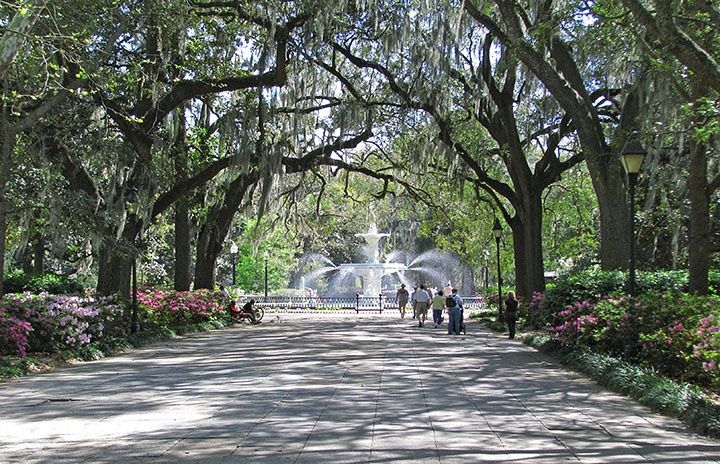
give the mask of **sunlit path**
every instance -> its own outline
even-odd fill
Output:
[[[707,463],[720,461],[720,443],[691,434],[679,422],[657,415],[632,401],[606,391],[579,376],[566,371],[532,349],[470,325],[468,335],[450,338],[445,329],[419,328],[412,319],[400,320],[395,313],[325,316],[309,314],[282,314],[279,322],[204,333],[147,347],[126,355],[71,367],[0,385],[0,462],[125,462],[314,463],[459,462]],[[266,322],[277,318],[268,313]]]

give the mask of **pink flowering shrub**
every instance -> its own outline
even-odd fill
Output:
[[[138,304],[140,312],[140,319],[164,327],[176,327],[224,319],[228,313],[227,309],[229,301],[222,293],[203,289],[194,291],[180,292],[172,290],[153,288],[143,288],[138,293]]]
[[[714,298],[690,296],[686,294],[647,294],[635,299],[601,296],[595,301],[577,302],[560,311],[553,313],[552,323],[547,326],[550,334],[564,345],[586,346],[598,351],[622,356],[627,343],[637,348],[636,360],[669,376],[685,381],[691,380],[700,384],[720,385],[720,322],[718,318],[718,301]],[[531,307],[539,299],[534,297]]]
[[[44,293],[37,295],[26,293],[6,295],[0,302],[0,351],[4,354],[18,354],[24,357],[30,352],[50,352],[61,353],[74,350],[93,341],[105,337],[121,334],[121,325],[122,307],[114,303],[111,298],[92,298],[73,296],[51,295]]]
[[[693,347],[694,351],[692,356],[701,360],[703,368],[717,379],[720,375],[720,312],[716,311],[699,320],[700,324],[697,329],[696,334],[699,340]]]

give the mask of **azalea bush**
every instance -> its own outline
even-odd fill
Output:
[[[595,351],[618,356],[626,355],[628,347],[633,347],[636,361],[674,378],[706,385],[720,386],[720,376],[717,367],[720,360],[720,323],[717,316],[720,304],[715,297],[697,297],[677,292],[646,295],[636,299],[602,296],[594,301],[584,301],[573,303],[560,311],[554,312],[548,326],[549,333],[563,345],[581,346],[590,348]],[[536,295],[530,304],[530,308],[543,305],[542,295]]]
[[[716,311],[699,320],[700,324],[696,332],[699,342],[694,345],[694,351],[693,356],[702,361],[702,367],[716,377],[720,377],[720,312]]]
[[[122,307],[111,298],[99,298],[42,294],[36,295],[26,293],[6,295],[0,302],[0,353],[24,356],[31,352],[48,352],[60,354],[67,351],[72,352],[93,341],[121,334],[123,330],[122,323]]]
[[[153,288],[143,288],[138,293],[139,316],[142,321],[164,327],[176,327],[207,322],[225,320],[228,316],[228,306],[230,302],[226,296],[217,291],[204,290],[186,291],[182,292],[173,290]]]

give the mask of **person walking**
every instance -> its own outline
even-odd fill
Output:
[[[440,328],[443,321],[443,312],[445,308],[445,298],[442,291],[438,291],[434,297],[432,304],[433,314],[434,328]]]
[[[518,318],[518,309],[519,303],[515,296],[515,294],[513,291],[509,291],[506,298],[505,303],[505,319],[508,327],[509,333],[509,338],[514,340],[516,331],[516,322]]]
[[[396,301],[397,301],[400,313],[402,319],[404,319],[406,309],[405,309],[408,302],[410,296],[405,284],[401,284],[401,288],[397,290],[396,297]]]
[[[443,294],[445,298],[449,297],[452,293],[452,287],[450,282],[449,281],[443,289]]]
[[[416,286],[415,286],[413,291],[410,296],[410,303],[413,309],[413,319],[415,319],[417,315],[416,300],[416,295],[418,291],[418,287]]]
[[[464,312],[463,301],[461,297],[459,296],[457,288],[452,288],[452,292],[451,296],[455,299],[456,305],[459,309],[459,318],[460,330],[462,330],[463,334],[466,334],[466,330],[464,322]]]
[[[418,326],[423,327],[425,322],[428,310],[429,305],[431,301],[431,296],[427,293],[425,289],[424,283],[420,288],[415,294],[416,315],[419,322]]]
[[[459,335],[461,328],[460,312],[460,308],[457,303],[457,299],[452,294],[445,299],[445,305],[447,309],[449,317],[448,330],[448,335]]]

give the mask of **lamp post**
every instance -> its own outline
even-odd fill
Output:
[[[232,242],[230,249],[232,265],[232,282],[234,288],[236,285],[236,256],[238,252],[238,248],[236,244]]]
[[[629,273],[627,289],[629,296],[633,297],[636,293],[635,284],[635,240],[634,231],[635,209],[635,188],[640,170],[645,156],[647,152],[638,140],[637,132],[633,131],[630,135],[622,151],[620,158],[621,162],[628,177],[628,182],[630,194],[630,254]]]
[[[130,333],[133,334],[139,332],[140,328],[138,317],[137,290],[137,250],[136,237],[134,237],[135,245],[133,253],[131,276],[132,280],[132,297],[131,320]],[[133,211],[131,215],[132,223],[132,227],[136,227],[137,217],[137,205],[139,205],[139,197],[137,189],[134,187],[129,187],[127,194],[127,203],[133,206]]]
[[[269,255],[267,251],[265,251],[263,256],[264,260],[264,294],[265,302],[267,302],[268,292],[268,259]]]
[[[497,265],[498,287],[498,320],[502,320],[502,296],[500,260],[500,240],[502,233],[502,228],[498,219],[496,217],[492,230],[496,241],[497,257]]]

